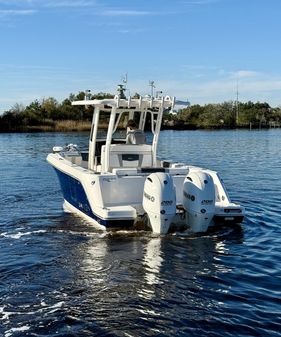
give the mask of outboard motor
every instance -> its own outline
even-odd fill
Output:
[[[149,218],[151,227],[153,232],[161,234],[165,234],[168,232],[172,219],[175,215],[176,211],[176,193],[172,177],[166,173],[158,172],[150,174],[146,179],[144,186],[143,203],[143,207]]]
[[[191,171],[186,177],[184,181],[183,188],[183,206],[186,211],[186,221],[189,226],[194,233],[199,232],[206,232],[214,216],[215,212],[215,187],[212,176],[207,173],[203,171]]]

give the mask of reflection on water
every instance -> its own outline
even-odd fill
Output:
[[[149,235],[127,234],[123,232],[121,237],[118,233],[99,234],[88,233],[85,226],[84,236],[88,239],[77,245],[74,253],[76,265],[75,276],[75,282],[72,286],[79,294],[79,302],[68,295],[65,299],[65,307],[70,307],[81,316],[85,316],[82,312],[87,312],[84,324],[88,325],[90,317],[101,327],[103,332],[114,332],[115,336],[130,334],[132,321],[135,325],[134,336],[151,336],[156,335],[160,332],[169,335],[174,331],[180,330],[185,322],[192,321],[203,321],[214,311],[221,310],[225,303],[216,297],[220,294],[226,294],[229,288],[222,278],[233,270],[225,264],[223,257],[228,256],[229,252],[223,241],[225,237],[231,234],[229,228],[223,235],[224,229],[217,233],[220,238],[216,238],[216,234],[203,236],[183,237],[176,235],[165,237],[154,237]],[[142,332],[145,326],[152,327],[147,332]],[[68,234],[75,235],[73,228]],[[118,325],[122,321],[122,328]],[[78,236],[83,233],[77,232]]]
[[[160,284],[161,283],[160,279],[158,275],[160,271],[160,268],[163,262],[163,258],[161,256],[161,238],[153,238],[146,244],[143,265],[144,263],[145,271],[145,279],[148,285]]]
[[[103,334],[111,332],[123,336],[125,332],[130,333],[132,321],[136,324],[136,335],[147,335],[141,333],[143,326],[156,325],[155,332],[146,333],[152,336],[157,330],[168,333],[175,323],[180,324],[182,318],[175,318],[175,314],[180,307],[185,319],[191,318],[196,307],[201,308],[213,306],[212,301],[198,296],[198,292],[201,287],[199,280],[201,276],[214,270],[212,255],[215,246],[212,238],[195,238],[191,239],[170,237],[156,238],[148,236],[107,234],[94,232],[91,228],[82,224],[82,228],[77,226],[77,222],[71,224],[72,217],[68,217],[68,229],[63,225],[57,224],[47,235],[52,241],[51,249],[54,255],[59,255],[56,266],[54,263],[51,272],[53,281],[49,280],[49,285],[56,290],[53,294],[43,289],[38,289],[38,297],[42,305],[30,304],[29,311],[35,314],[42,310],[52,318],[59,314],[59,322],[66,314],[68,320],[74,324],[74,329],[78,323],[92,329],[95,324],[99,326],[99,333]],[[39,284],[43,282],[38,274],[33,281]],[[123,321],[122,329],[117,325]],[[171,312],[166,312],[165,308],[169,308]],[[51,302],[52,296],[56,301]],[[19,314],[14,314],[14,319]]]
[[[281,130],[257,132],[234,131],[226,132],[180,132],[168,131],[163,133],[159,147],[162,156],[182,162],[189,162],[220,171],[232,198],[246,207],[246,218],[241,226],[215,228],[205,235],[186,236],[179,233],[158,238],[147,232],[125,232],[109,233],[99,232],[79,218],[62,212],[62,198],[54,172],[45,162],[46,155],[53,145],[63,145],[67,143],[87,144],[87,134],[20,134],[0,135],[0,224],[0,336],[8,337],[29,336],[87,336],[227,336],[280,336],[281,320],[280,300],[281,214],[278,206],[281,202],[280,156]],[[174,151],[175,145],[182,150],[181,154]]]

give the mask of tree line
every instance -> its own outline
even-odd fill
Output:
[[[258,102],[254,103],[250,101],[245,103],[229,101],[218,104],[210,104],[202,105],[196,104],[180,110],[176,113],[166,112],[163,119],[163,127],[167,128],[184,129],[234,128],[253,127],[266,127],[275,126],[280,127],[281,121],[281,107],[272,108],[268,103],[264,103]],[[77,94],[71,94],[60,103],[54,97],[45,98],[40,101],[36,100],[25,106],[17,103],[0,117],[0,132],[34,131],[55,130],[59,122],[66,124],[66,121],[83,122],[90,122],[93,112],[93,107],[75,106],[71,105],[72,101],[85,99],[85,96],[90,99],[114,98],[113,94],[101,92],[93,95],[89,93],[80,92]]]
[[[179,111],[177,115],[170,114],[165,116],[165,125],[168,126],[170,125],[177,128],[194,129],[227,128],[231,129],[236,128],[243,128],[280,127],[281,123],[281,107],[272,108],[268,103],[264,102],[265,103],[258,102],[254,103],[250,101],[245,103],[230,101],[228,102],[224,102],[219,104],[193,105]]]
[[[71,103],[76,100],[84,100],[86,95],[88,99],[94,99],[111,98],[115,96],[108,93],[91,94],[83,92],[76,94],[70,94],[69,97],[60,102],[58,102],[54,97],[45,98],[40,101],[36,100],[25,106],[17,103],[10,109],[4,112],[2,116],[0,116],[0,132],[4,132],[42,130],[50,130],[54,129],[58,122],[67,121],[74,121],[79,122],[92,120],[93,109],[90,105],[86,110],[84,106],[73,106]]]

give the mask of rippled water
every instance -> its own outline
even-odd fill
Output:
[[[0,336],[225,336],[281,336],[281,274],[280,270],[281,250],[281,176],[281,130],[262,131],[166,131],[162,133],[159,149],[163,157],[207,167],[219,171],[225,182],[232,199],[241,203],[246,207],[247,215],[242,225],[218,228],[204,235],[190,237],[178,234],[155,238],[149,233],[109,233],[98,232],[80,219],[62,212],[62,197],[56,175],[44,160],[53,145],[63,145],[67,143],[87,144],[87,134],[0,134]]]

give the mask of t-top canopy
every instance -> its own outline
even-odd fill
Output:
[[[113,107],[125,109],[138,109],[142,110],[155,109],[163,108],[161,109],[169,109],[174,107],[175,103],[175,97],[168,96],[162,97],[153,98],[149,96],[141,96],[138,98],[134,98],[128,97],[128,99],[122,99],[117,95],[112,99],[90,100],[84,100],[76,101],[72,102],[72,105],[82,105],[87,106],[91,105],[96,106],[103,108],[109,107]]]

